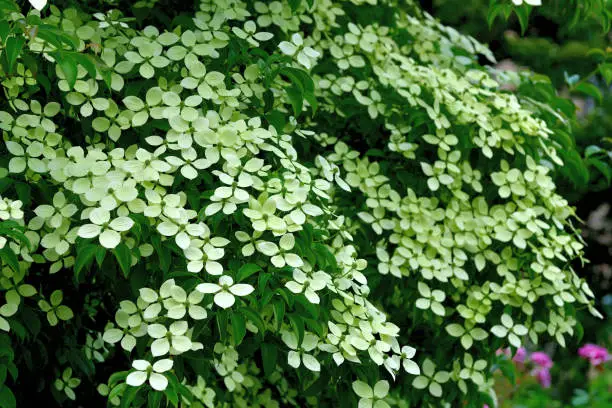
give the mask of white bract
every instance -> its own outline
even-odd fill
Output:
[[[297,268],[301,267],[304,264],[301,258],[296,254],[288,251],[292,250],[295,245],[295,239],[293,235],[289,233],[282,236],[279,241],[279,253],[271,257],[271,261],[274,266],[281,268],[285,266],[286,264],[292,267]]]
[[[158,323],[152,324],[147,327],[147,332],[150,337],[155,339],[151,345],[151,352],[153,356],[161,356],[169,353],[172,354],[180,354],[192,349],[192,344],[191,339],[187,336],[188,324],[186,321],[176,321],[171,324],[169,328],[167,328],[163,325]]]
[[[420,375],[420,369],[418,365],[412,360],[416,353],[416,349],[409,346],[405,346],[401,348],[400,360],[401,358],[402,365],[405,371],[413,375]]]
[[[359,404],[359,408],[390,408],[389,404],[383,399],[387,396],[390,387],[388,381],[382,380],[376,383],[373,388],[363,381],[356,381],[352,383],[353,391],[360,397]]]
[[[484,383],[484,377],[482,373],[487,366],[487,362],[484,360],[480,360],[474,361],[473,357],[469,354],[465,353],[464,356],[464,368],[462,368],[459,374],[460,378],[465,379],[463,380],[470,379],[477,385],[481,387]]]
[[[512,318],[506,314],[501,315],[501,321],[502,325],[496,325],[491,328],[491,332],[500,338],[507,337],[510,344],[517,348],[521,346],[521,338],[527,334],[528,330],[524,325],[520,324],[515,324]]]
[[[36,9],[38,10],[42,10],[45,6],[47,4],[47,0],[29,0],[30,4]]]
[[[305,367],[311,371],[319,372],[321,368],[319,361],[316,358],[311,352],[316,349],[319,339],[317,336],[311,333],[305,333],[301,345],[298,345],[298,339],[295,333],[286,331],[282,333],[282,340],[290,350],[288,354],[288,364],[294,368],[298,368],[303,363]]]
[[[413,387],[420,389],[427,388],[430,394],[439,398],[442,394],[442,388],[441,384],[447,383],[450,377],[448,372],[444,371],[437,371],[434,363],[430,360],[426,359],[423,364],[422,369],[422,374],[415,378],[412,383]]]
[[[542,0],[512,0],[513,3],[518,6],[523,5],[521,4],[525,3],[532,6],[541,6],[542,4]]]
[[[254,21],[247,21],[244,25],[242,30],[238,27],[233,27],[232,30],[235,35],[239,38],[246,40],[251,46],[257,47],[260,45],[259,42],[264,42],[269,40],[273,38],[273,34],[266,32],[256,32],[257,27]]]
[[[293,280],[287,282],[285,285],[290,291],[297,294],[302,292],[310,302],[316,304],[320,303],[320,296],[316,293],[326,287],[331,280],[330,276],[326,273],[322,271],[308,274],[297,268],[293,270]]]
[[[129,230],[134,224],[133,220],[125,216],[121,216],[116,218],[111,221],[111,215],[108,210],[101,208],[95,208],[90,212],[89,217],[91,224],[84,224],[79,228],[78,235],[84,238],[93,238],[98,236],[100,244],[107,248],[115,248],[121,241],[121,233]]]
[[[316,62],[316,58],[320,57],[320,53],[311,47],[304,45],[304,41],[301,35],[296,33],[291,36],[291,42],[285,41],[280,42],[278,46],[283,53],[290,56],[294,56],[297,54],[297,62],[309,70]]]
[[[64,393],[70,400],[76,400],[76,395],[74,389],[81,384],[81,379],[72,377],[73,371],[71,367],[67,367],[63,372],[60,378],[56,379],[54,383],[55,388],[59,391]]]
[[[253,286],[246,284],[234,284],[233,280],[230,276],[224,275],[219,278],[219,284],[209,283],[202,283],[197,286],[196,290],[204,294],[215,294],[214,299],[215,304],[225,309],[234,305],[235,301],[235,296],[246,296],[252,293],[254,290]]]
[[[126,377],[126,383],[131,386],[137,387],[142,385],[148,380],[151,387],[157,391],[162,391],[166,389],[168,385],[168,379],[162,374],[172,369],[173,365],[173,361],[169,359],[162,359],[157,361],[152,366],[149,361],[143,360],[134,360],[132,366],[134,370]]]
[[[65,195],[60,191],[53,196],[53,205],[40,205],[34,210],[35,214],[45,220],[47,225],[52,228],[58,228],[61,226],[64,219],[72,217],[78,210],[77,206],[71,203],[67,203]]]
[[[415,302],[417,308],[426,310],[430,309],[436,314],[440,316],[444,316],[445,312],[444,308],[441,302],[445,300],[445,294],[440,290],[431,290],[428,285],[422,282],[418,282],[418,292],[424,297],[417,299],[416,304]]]

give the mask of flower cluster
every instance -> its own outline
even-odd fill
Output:
[[[599,366],[604,363],[611,359],[609,352],[606,348],[595,344],[588,343],[578,349],[578,355],[583,358],[587,359],[592,366]]]

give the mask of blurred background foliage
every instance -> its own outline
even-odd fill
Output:
[[[552,379],[550,388],[543,386],[534,374],[533,366],[514,363],[503,358],[500,362],[501,373],[496,387],[501,407],[523,408],[556,407],[587,407],[600,408],[612,406],[612,364],[610,360],[596,367],[578,356],[578,348],[590,342],[611,350],[612,344],[612,167],[612,36],[609,18],[612,14],[612,0],[543,0],[541,7],[515,6],[511,0],[421,0],[422,6],[443,23],[452,26],[490,46],[498,62],[497,69],[525,72],[517,89],[522,98],[545,102],[556,108],[554,114],[559,118],[555,136],[563,148],[561,154],[566,165],[556,170],[556,182],[562,194],[569,200],[584,223],[581,227],[583,236],[588,245],[587,256],[591,263],[587,265],[575,265],[580,275],[586,277],[599,300],[599,308],[604,316],[603,321],[583,313],[581,331],[564,350],[548,344],[541,351],[549,355],[554,363],[550,371]]]

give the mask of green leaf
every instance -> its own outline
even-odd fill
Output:
[[[99,267],[101,268],[107,252],[106,248],[102,247],[103,246],[98,246],[96,253],[95,252],[96,261]]]
[[[301,0],[288,0],[288,2],[290,6],[292,11],[295,12],[299,7],[301,3]]]
[[[322,337],[325,335],[324,330],[322,324],[318,321],[314,319],[306,318],[302,319],[305,321],[307,327],[319,336]]]
[[[7,374],[7,366],[5,365],[0,365],[0,388],[3,386],[6,380]]]
[[[76,61],[68,54],[59,52],[53,54],[56,58],[61,69],[64,74],[67,81],[70,89],[73,89],[77,79],[78,70]]]
[[[77,282],[80,282],[81,272],[85,266],[90,264],[95,256],[99,246],[94,244],[90,244],[77,248],[77,254],[74,266],[74,275]]]
[[[12,73],[13,67],[22,50],[24,46],[26,41],[24,37],[20,35],[21,36],[12,36],[7,39],[5,47],[5,51],[8,64],[8,74]]]
[[[295,299],[298,304],[308,312],[308,314],[314,318],[314,319],[318,319],[319,317],[320,308],[318,306],[311,303],[303,296],[296,296]]]
[[[330,379],[328,373],[323,372],[316,381],[309,386],[301,395],[305,397],[320,395],[321,392],[326,389],[329,384]]]
[[[325,245],[318,243],[312,245],[312,249],[315,253],[317,262],[320,266],[324,268],[330,266],[334,269],[338,269],[337,261],[335,257],[329,250]]]
[[[480,392],[478,395],[480,399],[479,406],[486,404],[491,407],[497,406],[496,405],[496,401],[493,400],[492,396],[488,393],[484,392]]]
[[[0,388],[0,406],[3,408],[16,408],[17,405],[15,397],[13,393],[9,387],[5,385]]]
[[[108,395],[108,400],[111,400],[117,397],[120,397],[129,386],[125,383],[122,383],[114,387],[113,386]]]
[[[108,384],[111,388],[118,383],[124,381],[128,375],[129,375],[130,371],[119,371],[121,372],[116,372],[114,373],[109,377]]]
[[[279,70],[280,74],[287,76],[292,83],[296,86],[304,93],[314,93],[315,85],[314,87],[314,82],[310,76],[306,71],[300,69],[289,67],[284,67]]]
[[[231,323],[233,340],[233,344],[236,346],[241,343],[246,333],[246,324],[245,319],[242,314],[236,313],[232,314]]]
[[[33,76],[37,76],[38,72],[38,65],[36,60],[33,55],[25,50],[21,55],[21,56],[24,66],[32,72]]]
[[[531,7],[528,7],[525,6],[521,7],[515,7],[514,11],[517,16],[519,23],[521,27],[521,34],[524,34],[528,26],[529,18],[529,16],[531,12]]]
[[[36,33],[36,37],[37,37],[43,40],[56,48],[61,50],[63,48],[63,44],[60,40],[59,37],[46,30],[41,30],[39,26],[38,32]]]
[[[277,346],[273,344],[269,343],[263,343],[261,346],[261,354],[265,376],[269,377],[275,370],[277,362]]]
[[[78,49],[79,45],[79,39],[65,31],[54,26],[49,24],[42,24],[38,26],[38,31],[37,35],[42,38],[43,35],[47,37],[45,40],[50,37],[54,38],[55,40],[60,42],[58,49],[64,49],[64,45],[65,45],[72,49]]]
[[[219,337],[222,342],[224,342],[227,337],[227,326],[228,322],[227,313],[224,311],[220,311],[216,314],[215,319],[217,324],[217,328],[219,333]]]
[[[283,130],[285,126],[286,122],[285,117],[287,115],[277,110],[275,110],[265,115],[266,120],[276,129],[279,134],[283,133]]]
[[[40,331],[41,327],[41,321],[38,316],[40,316],[32,308],[28,307],[24,307],[21,313],[21,317],[24,324],[33,336],[37,336]]]
[[[491,29],[494,23],[498,16],[502,15],[502,16],[506,21],[510,14],[512,9],[511,7],[511,3],[498,3],[493,0],[491,0],[489,8],[487,15],[487,21],[489,29]]]
[[[589,181],[589,173],[581,156],[577,152],[576,150],[559,150],[559,154],[565,165],[560,169],[572,182],[575,186],[586,186]]]
[[[598,159],[592,158],[591,159],[587,159],[587,163],[592,166],[596,168],[604,177],[606,180],[609,186],[612,182],[612,169],[609,164]]]
[[[257,289],[261,295],[262,294],[266,291],[267,284],[270,279],[271,279],[272,275],[269,273],[261,273],[258,278],[258,282]]]
[[[161,407],[161,402],[163,395],[162,393],[158,392],[151,391],[148,395],[148,403],[147,407],[150,408],[157,408]]]
[[[304,337],[304,322],[302,318],[298,315],[296,314],[289,314],[288,317],[290,321],[298,340],[298,345],[301,345]]]
[[[96,56],[90,56],[95,63],[98,71],[106,85],[109,90],[111,89],[112,79],[112,69],[108,66],[106,64],[100,57]]]
[[[273,306],[277,330],[280,330],[285,314],[285,303],[283,300],[279,299],[278,300],[274,302]]]
[[[313,112],[312,113],[313,116],[316,112],[318,107],[318,103],[314,94],[312,93],[305,93],[304,95],[304,99],[309,103],[312,108]]]
[[[120,408],[128,408],[132,406],[132,403],[140,390],[142,386],[136,387],[128,386],[125,391],[121,398],[121,401]]]
[[[19,182],[15,184],[15,189],[16,189],[19,200],[23,202],[25,206],[31,203],[32,187],[27,183]]]
[[[165,394],[168,400],[174,407],[178,407],[179,399],[178,395],[174,387],[169,387],[164,390],[164,394]]]
[[[599,61],[604,60],[606,56],[606,52],[603,49],[599,48],[591,48],[586,52],[586,56],[590,57],[594,57],[594,59]]]
[[[264,112],[268,112],[269,111],[273,108],[274,104],[274,98],[273,94],[270,89],[269,89],[264,92],[263,96],[264,104]]]
[[[562,129],[558,129],[560,130],[556,131],[554,136],[555,140],[559,142],[563,148],[564,149],[575,149],[575,142],[570,132],[567,132]]]
[[[43,75],[39,72],[36,77],[37,81],[38,81],[45,91],[45,92],[48,97],[51,91],[51,84],[47,76]]]
[[[247,263],[247,264],[242,265],[239,270],[236,277],[236,281],[238,282],[242,281],[252,275],[262,270],[263,269],[259,266],[251,263]]]
[[[303,106],[303,100],[306,99],[313,109],[313,115],[316,111],[318,106],[314,93],[314,82],[308,73],[300,69],[289,67],[284,67],[279,70],[279,74],[286,76],[291,82],[292,86],[286,88],[287,93],[294,112],[294,116],[298,117],[302,110]]]
[[[292,308],[295,303],[295,298],[297,298],[297,296],[285,288],[279,288],[278,290],[277,288],[277,293],[281,296],[287,305],[291,308]]]
[[[11,267],[15,272],[19,273],[20,267],[18,258],[16,254],[7,246],[3,247],[5,248],[0,249],[0,259],[2,259],[3,263]]]
[[[591,83],[586,82],[582,82],[575,86],[573,89],[574,90],[593,97],[596,99],[598,103],[601,103],[603,98],[602,94],[598,87]]]
[[[155,235],[151,237],[151,242],[159,259],[159,265],[162,271],[166,273],[169,271],[170,266],[172,257],[170,252],[167,247],[163,245],[159,236]]]
[[[577,321],[575,326],[574,328],[576,333],[575,334],[575,338],[576,344],[580,344],[583,338],[584,334],[584,328],[580,321]]]
[[[88,55],[79,53],[71,53],[71,57],[79,64],[83,66],[86,70],[91,78],[94,79],[97,77],[97,73],[96,64],[92,57]]]
[[[132,257],[130,248],[124,243],[121,243],[115,247],[112,251],[116,258],[123,273],[125,278],[129,277]]]
[[[190,389],[188,388],[183,384],[177,382],[176,387],[178,391],[182,398],[186,399],[189,403],[193,403],[194,401],[194,396]],[[168,376],[174,377],[174,375],[172,374]]]
[[[23,227],[20,226],[15,222],[11,220],[0,222],[0,234],[7,236],[19,241],[30,249],[32,248],[29,240],[23,232]]]
[[[292,106],[294,115],[297,119],[302,111],[303,105],[304,95],[301,90],[297,86],[293,85],[294,86],[287,87],[286,90],[289,101]]]
[[[514,365],[509,359],[505,358],[498,360],[497,364],[503,375],[510,381],[513,386],[516,384],[516,369]]]
[[[259,313],[255,312],[253,309],[246,307],[241,307],[237,310],[241,313],[257,327],[261,335],[265,334],[266,329],[265,324],[261,317]]]
[[[606,83],[606,85],[610,85],[612,81],[612,63],[604,63],[599,65],[599,71],[604,79]]]
[[[1,20],[0,23],[0,42],[5,43],[7,39],[10,32],[10,25],[8,21],[6,20]]]

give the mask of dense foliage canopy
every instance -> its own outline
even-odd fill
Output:
[[[126,5],[117,1],[59,2],[23,11],[11,0],[0,0],[1,82],[6,99],[0,103],[0,127],[3,131],[0,216],[3,305],[0,310],[1,401],[4,407],[33,404],[31,389],[52,394],[57,402],[108,400],[110,406],[239,406],[448,406],[494,404],[491,372],[510,363],[495,350],[547,337],[562,344],[581,327],[574,317],[578,307],[593,309],[592,292],[569,264],[583,252],[571,207],[556,191],[552,176],[564,165],[559,156],[568,134],[563,111],[537,98],[508,91],[527,84],[549,91],[550,85],[542,77],[496,70],[487,65],[495,59],[486,46],[437,22],[411,1],[383,0],[257,2],[234,0],[205,0],[195,3],[146,0]]]

